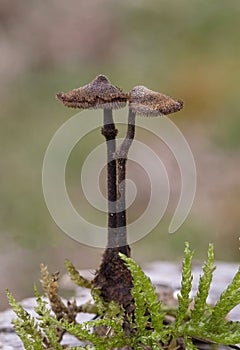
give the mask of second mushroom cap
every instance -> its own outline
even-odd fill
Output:
[[[145,116],[154,116],[167,115],[178,111],[183,108],[183,101],[179,99],[175,99],[161,93],[153,91],[149,89],[144,86],[137,86],[132,89],[130,93],[130,97],[129,106],[133,113]]]

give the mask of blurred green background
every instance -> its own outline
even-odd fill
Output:
[[[189,217],[176,234],[170,235],[167,230],[179,193],[179,175],[177,165],[163,151],[173,188],[168,212],[156,229],[132,247],[133,257],[141,263],[158,259],[179,260],[183,253],[184,241],[189,241],[197,259],[204,259],[209,241],[215,244],[216,259],[239,262],[240,210],[240,118],[239,111],[240,51],[240,0],[202,1],[172,0],[132,0],[128,1],[100,0],[51,0],[45,1],[13,0],[0,0],[0,73],[1,77],[0,96],[1,115],[0,140],[1,161],[0,176],[0,308],[7,306],[4,290],[7,286],[18,299],[32,295],[33,283],[39,279],[39,263],[45,262],[51,271],[59,270],[64,273],[64,259],[69,257],[78,268],[89,268],[93,272],[100,262],[102,250],[84,246],[72,240],[59,229],[51,218],[44,201],[41,183],[42,162],[49,142],[55,131],[76,111],[65,108],[54,99],[56,92],[67,91],[88,83],[98,74],[106,74],[112,82],[127,92],[135,85],[145,85],[150,88],[183,99],[186,105],[183,111],[171,117],[185,136],[192,150],[197,165],[198,183],[195,201]],[[96,143],[102,143],[102,136],[97,132],[89,135],[86,142],[77,146],[71,156],[67,173],[67,181],[70,194],[76,205],[81,195],[79,181],[82,161]]]

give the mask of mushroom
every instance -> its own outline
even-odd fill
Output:
[[[93,285],[101,290],[101,295],[105,301],[116,301],[123,306],[127,314],[131,314],[134,308],[134,302],[130,291],[133,285],[131,274],[119,256],[119,251],[130,257],[130,249],[127,243],[125,193],[126,164],[128,152],[133,140],[135,131],[135,118],[136,114],[151,116],[163,115],[175,112],[179,110],[183,107],[182,101],[173,99],[165,95],[154,92],[142,86],[133,88],[130,94],[126,94],[116,87],[110,84],[109,80],[104,75],[99,75],[90,83],[78,89],[65,93],[61,93],[57,94],[57,98],[67,106],[75,108],[92,109],[101,108],[104,112],[104,119],[102,133],[107,142],[108,176],[108,246],[103,255],[102,261],[100,266],[93,281]],[[129,106],[128,127],[127,134],[117,153],[115,140],[117,133],[113,119],[112,113],[112,109],[120,108],[124,106],[129,99]],[[117,188],[121,196],[117,202]],[[116,209],[116,202],[119,204]]]
[[[117,235],[117,224],[116,203],[117,199],[116,176],[116,161],[113,156],[116,150],[116,144],[115,139],[117,135],[118,131],[115,127],[112,114],[112,109],[116,109],[124,107],[129,96],[118,88],[112,85],[106,76],[102,75],[98,75],[93,81],[86,85],[66,93],[58,93],[56,96],[65,106],[74,108],[87,109],[103,109],[103,122],[102,133],[106,140],[107,148],[107,163],[108,211],[108,247],[119,247],[119,241]]]
[[[115,140],[117,133],[113,119],[112,113],[112,109],[124,107],[129,96],[116,87],[110,84],[109,80],[104,75],[99,75],[90,83],[78,89],[73,90],[66,94],[62,93],[57,94],[57,98],[64,103],[67,107],[93,109],[102,107],[104,115],[102,133],[106,140],[107,146],[107,159],[108,163],[107,168],[108,206],[108,245],[103,255],[101,264],[97,272],[93,281],[93,285],[101,290],[101,294],[105,301],[109,301],[113,300],[121,304],[126,308],[132,307],[132,296],[130,292],[132,285],[132,278],[131,274],[119,256],[119,251],[130,257],[130,249],[126,242],[123,242],[118,230],[116,203],[117,199],[117,188],[116,183],[117,179],[116,172],[116,160],[114,156],[116,149],[116,144]]]
[[[130,249],[126,242],[122,242],[122,237],[118,237],[116,203],[117,199],[116,172],[116,160],[114,156],[116,149],[116,144],[115,139],[118,131],[115,127],[112,114],[112,109],[120,108],[125,106],[129,96],[116,87],[112,85],[105,76],[99,75],[90,83],[84,86],[66,93],[61,93],[57,94],[57,99],[64,103],[68,107],[88,109],[94,109],[99,108],[103,109],[103,122],[102,133],[106,140],[107,146],[107,159],[108,163],[107,168],[108,208],[108,245],[103,254],[102,261],[93,281],[93,285],[101,291],[101,295],[104,300],[117,302],[127,309],[132,310],[133,299],[130,291],[132,287],[132,277],[130,272],[119,256],[119,252],[123,253],[128,256],[130,255]]]
[[[126,165],[129,149],[133,141],[135,134],[135,119],[136,115],[139,115],[153,117],[170,114],[178,111],[183,108],[183,100],[175,99],[161,93],[153,91],[143,86],[136,86],[129,92],[129,104],[128,127],[126,137],[115,154],[115,158],[117,159],[117,166],[118,182],[117,187],[119,191],[119,198],[117,208],[118,218],[117,216],[119,236],[122,242],[126,241],[127,234],[126,223],[126,190],[125,186],[126,174]]]

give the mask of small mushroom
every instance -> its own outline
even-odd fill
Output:
[[[127,134],[122,144],[116,153],[116,157],[127,157],[128,151],[130,147],[134,137],[135,131],[135,119],[136,115],[139,115],[153,117],[171,114],[181,110],[183,107],[183,101],[179,99],[175,99],[161,93],[153,91],[149,89],[144,86],[136,86],[130,91],[129,96],[129,106],[128,125],[128,129]]]
[[[126,165],[129,149],[133,141],[135,134],[135,121],[136,115],[139,115],[153,117],[171,114],[180,110],[183,108],[183,101],[178,99],[173,98],[158,92],[153,91],[143,86],[136,86],[130,91],[129,96],[128,130],[125,138],[115,154],[115,158],[117,159],[117,164],[118,182],[117,187],[119,191],[119,197],[117,209],[118,215],[118,219],[119,234],[122,238],[122,241],[127,236],[126,227],[126,211],[125,196]]]
[[[128,99],[128,94],[124,93],[121,89],[111,84],[107,77],[103,75],[98,75],[93,81],[86,85],[66,93],[58,93],[56,96],[65,106],[74,108],[87,109],[103,109],[103,114],[104,118],[103,122],[102,133],[106,140],[107,148],[107,165],[108,207],[108,247],[117,247],[121,246],[120,239],[117,234],[117,215],[116,211],[117,191],[117,187],[116,160],[113,155],[115,154],[116,148],[116,144],[115,140],[118,131],[115,127],[112,114],[112,110],[124,107]]]
[[[161,93],[153,91],[149,89],[144,86],[136,86],[131,90],[130,95],[129,107],[132,111],[135,114],[152,117],[157,116],[166,115],[180,111],[183,107],[183,101],[179,99],[175,99]]]
[[[130,257],[130,249],[126,242],[118,233],[118,227],[116,206],[117,196],[117,184],[116,161],[114,157],[116,149],[116,143],[115,139],[118,132],[113,121],[112,110],[124,107],[128,100],[129,96],[118,88],[112,85],[108,79],[103,75],[99,75],[91,82],[84,86],[66,93],[58,93],[56,97],[68,107],[86,109],[103,109],[103,122],[102,133],[106,140],[107,148],[107,181],[108,203],[108,244],[103,256],[101,264],[95,276],[93,283],[95,287],[100,289],[102,297],[108,301],[114,301],[126,305],[130,304],[129,300],[133,300],[130,291],[132,287],[132,279],[131,274],[119,256],[119,251]]]

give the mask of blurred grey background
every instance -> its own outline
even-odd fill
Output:
[[[133,257],[140,263],[159,259],[170,260],[181,260],[185,240],[189,241],[197,259],[204,259],[209,242],[214,242],[217,260],[239,261],[240,211],[240,121],[239,110],[240,50],[240,0],[204,1],[132,0],[128,1],[100,0],[61,0],[37,1],[0,0],[0,104],[1,108],[0,147],[1,156],[0,181],[0,309],[6,308],[7,302],[3,291],[8,287],[18,299],[32,295],[33,285],[39,278],[39,264],[44,261],[51,271],[59,270],[64,273],[64,259],[69,258],[79,268],[88,268],[93,272],[100,262],[102,250],[83,246],[67,237],[54,223],[46,207],[42,193],[41,176],[43,158],[48,144],[54,133],[76,111],[65,108],[55,100],[56,92],[67,91],[88,83],[98,74],[106,74],[112,82],[127,92],[135,85],[145,85],[152,89],[183,99],[186,107],[179,113],[170,117],[180,129],[189,143],[197,165],[198,183],[195,201],[189,218],[175,235],[168,234],[167,229],[179,195],[180,174],[174,158],[165,147],[161,148],[171,182],[172,193],[168,212],[156,229],[132,247]],[[103,141],[99,131],[93,133],[81,144],[77,146],[71,156],[67,172],[67,183],[72,200],[77,204],[82,194],[79,183],[81,164],[94,145]],[[129,212],[129,220],[133,220],[135,212],[145,207],[144,195],[140,196],[137,203]],[[93,222],[96,215],[86,204],[86,214]]]

